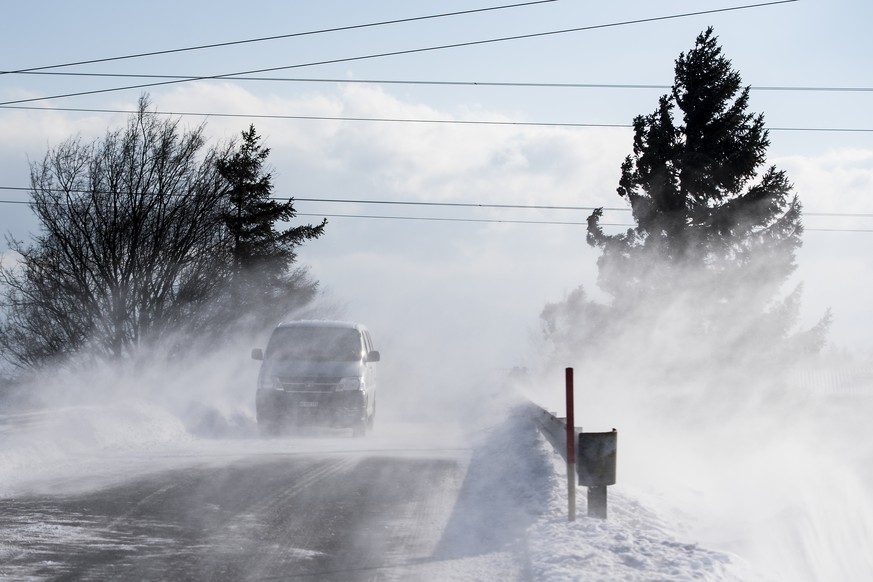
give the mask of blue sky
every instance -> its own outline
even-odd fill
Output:
[[[652,112],[663,89],[552,88],[215,80],[148,88],[154,106],[161,111],[242,114],[242,118],[208,117],[208,134],[215,140],[230,138],[253,122],[272,149],[278,195],[309,198],[595,206],[622,205],[615,193],[621,159],[630,152],[631,134],[627,128],[467,125],[266,119],[252,115],[488,120],[554,123],[629,124],[635,115]],[[523,362],[542,307],[583,283],[595,295],[596,253],[584,244],[584,227],[337,218],[331,218],[326,236],[301,249],[300,257],[334,300],[347,306],[347,316],[364,321],[392,347],[501,367]],[[270,76],[333,79],[670,85],[675,57],[692,47],[696,35],[711,24],[745,82],[755,87],[873,87],[871,23],[873,8],[868,2],[801,0],[789,3],[526,39],[278,71]],[[0,36],[5,70],[314,30],[509,4],[505,2],[416,1],[238,2],[158,2],[146,6],[115,2],[29,2],[7,7]],[[528,7],[61,69],[90,73],[213,75],[743,6],[750,3],[722,0],[584,2],[559,0]],[[828,306],[834,310],[833,344],[871,352],[873,345],[866,328],[873,317],[867,298],[873,275],[868,253],[873,233],[819,232],[816,228],[873,229],[873,218],[810,215],[796,280],[805,282],[804,322],[814,322]],[[808,212],[873,214],[873,132],[772,131],[769,161],[787,171]],[[90,139],[124,122],[124,114],[0,109],[0,186],[28,186],[28,160],[40,159],[48,147],[76,133]],[[764,113],[769,128],[873,128],[872,91],[754,91],[750,109]],[[367,214],[485,219],[584,221],[586,212],[395,207],[300,202],[297,211],[308,214]],[[139,83],[137,79],[19,75],[0,76],[0,102]],[[36,107],[132,109],[142,89],[24,103]],[[25,205],[1,204],[0,229],[22,238],[37,227]],[[1,191],[0,200],[24,200],[23,192]],[[628,214],[612,213],[606,220],[624,222]],[[204,118],[191,116],[183,122],[197,124]]]

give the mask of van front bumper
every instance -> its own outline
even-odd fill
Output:
[[[352,427],[366,419],[366,394],[361,390],[326,392],[293,392],[277,389],[258,389],[256,396],[256,409],[258,422],[294,425],[318,425],[347,428]]]

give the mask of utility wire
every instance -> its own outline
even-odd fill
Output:
[[[382,79],[312,78],[288,77],[267,77],[226,75],[221,80],[255,81],[264,82],[326,83],[341,84],[404,85],[450,86],[535,88],[562,88],[656,90],[669,90],[673,86],[664,84],[622,83],[575,83],[541,82],[481,81]],[[174,79],[184,80],[202,78],[194,75],[174,75],[150,74],[60,72],[27,72],[23,74],[58,76],[107,78]],[[873,87],[853,86],[794,86],[750,85],[751,91],[792,92],[873,92]]]
[[[587,226],[587,222],[571,221],[546,221],[524,220],[480,219],[441,217],[420,217],[385,215],[337,214],[298,213],[295,215],[306,217],[341,218],[372,219],[416,221],[451,222],[505,224],[548,225],[577,226]],[[844,229],[810,228],[804,227],[804,232],[839,232],[862,233],[873,233],[873,229]],[[626,223],[598,223],[602,226],[611,227],[633,228],[637,225]]]
[[[571,221],[522,220],[516,219],[477,219],[469,218],[383,215],[347,214],[303,213],[297,212],[295,216],[302,217],[333,218],[372,219],[408,221],[443,222],[468,223],[503,224],[574,226],[587,226],[587,222]],[[873,229],[812,228],[804,227],[804,232],[834,232],[857,233],[873,233]],[[601,226],[610,227],[632,228],[637,225],[626,223],[600,223]],[[31,204],[27,202],[0,200],[0,203]],[[490,205],[476,205],[475,206],[487,207]],[[827,216],[843,216],[829,214]]]
[[[493,43],[535,38],[561,34],[660,21],[695,16],[742,10],[797,2],[799,0],[775,0],[775,1],[732,7],[633,20],[543,32],[448,44],[379,53],[318,61],[300,64],[266,68],[222,74],[141,84],[39,97],[0,102],[0,105],[10,105],[45,100],[97,94],[170,85],[199,80],[207,80],[224,79],[231,76],[255,74],[313,66],[348,62],[456,48],[483,45]]]
[[[540,210],[583,211],[592,211],[601,207],[604,211],[631,212],[630,208],[624,207],[578,206],[507,204],[485,203],[461,203],[443,202],[409,201],[365,200],[292,197],[294,198],[281,198],[277,200],[292,200],[298,202],[336,203],[359,204],[394,205],[437,207],[468,208],[513,209]],[[868,214],[860,213],[837,213],[807,212],[803,211],[803,215],[808,216],[839,217],[873,218],[873,213]]]
[[[286,199],[298,202],[339,203],[377,205],[394,205],[436,207],[461,208],[519,209],[538,210],[553,210],[592,211],[601,207],[593,206],[568,206],[546,205],[503,204],[491,203],[470,203],[448,202],[408,201],[386,200],[366,200],[294,197]],[[608,211],[629,211],[629,208],[611,207],[602,208]],[[283,198],[279,200],[287,200]]]
[[[535,225],[568,226],[587,226],[587,222],[573,221],[543,221],[531,220],[479,219],[444,217],[408,216],[386,215],[340,214],[305,213],[296,213],[296,216],[303,217],[330,218],[370,219],[387,220],[410,221],[440,222],[471,223]],[[804,232],[834,232],[857,233],[873,233],[873,229],[848,229],[826,228],[812,228],[804,227]],[[626,223],[600,223],[600,226],[611,227],[632,228],[637,225]]]
[[[446,217],[404,216],[374,215],[350,214],[329,214],[307,213],[296,213],[296,216],[334,218],[382,219],[393,220],[416,221],[449,222],[486,223],[509,224],[530,224],[553,225],[586,225],[588,222],[568,221],[546,221],[522,220],[480,219]]]
[[[318,121],[336,121],[390,123],[406,123],[486,126],[551,127],[584,128],[632,128],[633,124],[621,123],[531,122],[513,121],[398,118],[326,116],[266,114],[182,112],[162,111],[152,111],[158,115],[205,117]],[[132,114],[137,112],[130,110],[99,108],[76,108],[5,105],[0,104],[0,109],[97,113]],[[873,128],[807,127],[768,127],[767,131],[782,132],[872,133]]]
[[[338,204],[350,204],[431,207],[456,208],[507,209],[566,211],[592,211],[601,207],[604,211],[626,212],[632,211],[627,207],[615,207],[560,205],[514,204],[458,202],[408,201],[399,200],[349,199],[302,197],[272,197],[277,201],[287,201]],[[809,216],[856,218],[873,218],[873,213],[850,213],[808,212],[804,211],[802,215]],[[31,192],[32,188],[22,187],[0,186],[0,190],[19,191]],[[31,205],[31,201],[0,200],[0,203]],[[52,192],[91,193],[91,190],[61,190],[57,189]],[[93,192],[97,194],[107,194],[110,192]]]
[[[330,203],[339,203],[369,205],[397,205],[427,207],[462,208],[546,210],[592,211],[602,207],[595,206],[562,206],[507,204],[481,203],[465,203],[409,201],[364,200],[314,198],[286,197],[274,197],[271,199],[282,202],[288,201],[299,202]],[[11,200],[0,199],[0,204],[9,204],[32,205],[33,201]],[[31,188],[0,186],[0,190],[32,191]],[[630,211],[630,208],[610,207],[603,207],[604,211]],[[68,190],[66,192],[77,193],[91,193],[90,191],[80,190]],[[108,194],[108,192],[94,192],[94,194]],[[51,190],[60,193],[66,191],[59,190]],[[183,194],[174,197],[188,196]]]
[[[19,74],[36,73],[53,69],[131,59],[207,49],[254,43],[360,29],[448,17],[508,9],[554,2],[558,0],[537,0],[521,3],[422,16],[338,27],[248,39],[161,50],[110,57],[78,61],[7,71],[0,71],[0,75],[7,74]],[[68,73],[53,73],[57,74],[70,74]]]

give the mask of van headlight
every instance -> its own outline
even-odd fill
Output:
[[[337,386],[337,391],[354,391],[359,390],[363,391],[365,388],[364,378],[360,377],[345,377],[340,380]]]
[[[271,390],[282,391],[284,387],[282,382],[278,376],[264,376],[261,381],[261,389],[266,390]]]

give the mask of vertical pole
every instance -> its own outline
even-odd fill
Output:
[[[587,495],[588,505],[588,516],[603,519],[607,519],[607,486],[603,485],[604,486],[589,486]]]
[[[576,517],[576,472],[574,402],[573,396],[574,390],[573,368],[566,368],[565,373],[566,395],[566,419],[567,441],[567,475],[568,497],[568,513],[569,521],[575,521]]]

